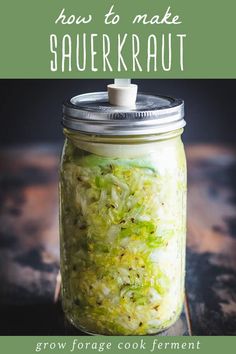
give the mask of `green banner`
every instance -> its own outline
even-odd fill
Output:
[[[1,352],[9,354],[20,354],[45,353],[43,354],[60,353],[64,354],[73,353],[85,353],[89,354],[100,353],[110,353],[114,354],[123,353],[163,353],[167,354],[174,353],[190,353],[207,354],[211,353],[218,354],[226,353],[231,354],[235,353],[236,337],[157,337],[153,336],[141,337],[108,337],[104,336],[82,337],[66,337],[63,336],[59,337],[0,337]]]
[[[236,57],[235,24],[236,2],[232,0],[219,1],[211,0],[112,0],[40,0],[23,0],[19,1],[3,0],[1,5],[0,20],[0,40],[1,44],[0,67],[0,78],[102,78],[121,77],[144,78],[236,78]]]

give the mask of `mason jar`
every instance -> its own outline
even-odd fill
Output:
[[[63,308],[66,316],[73,325],[86,333],[110,335],[138,335],[155,334],[171,326],[178,318],[182,310],[184,295],[186,221],[186,163],[184,149],[181,137],[185,123],[184,118],[184,105],[182,100],[166,97],[138,94],[136,106],[130,109],[112,106],[108,103],[108,96],[106,92],[79,95],[65,102],[63,121],[65,138],[60,170],[60,234],[62,293]]]

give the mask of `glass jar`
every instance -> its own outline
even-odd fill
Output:
[[[73,325],[87,333],[111,335],[141,335],[157,333],[167,328],[176,321],[182,310],[184,293],[186,221],[186,161],[181,136],[183,129],[183,103],[179,101],[175,108],[182,112],[175,121],[170,122],[170,115],[162,117],[153,115],[145,120],[132,120],[132,115],[127,117],[127,109],[125,121],[120,118],[120,109],[110,108],[114,115],[104,119],[104,106],[101,119],[99,104],[96,100],[96,118],[90,110],[94,96],[81,104],[81,96],[76,97],[76,103],[71,100],[65,104],[64,131],[66,138],[62,156],[60,175],[60,208],[62,297],[64,312]],[[90,118],[83,116],[82,109],[90,113]],[[71,118],[73,108],[77,112],[78,116]],[[158,105],[153,112],[162,110]],[[140,106],[136,111],[141,112]]]

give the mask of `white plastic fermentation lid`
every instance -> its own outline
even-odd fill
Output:
[[[117,106],[109,102],[109,97],[108,92],[95,92],[78,95],[66,101],[63,106],[63,123],[64,127],[78,131],[98,135],[122,136],[131,135],[142,135],[162,133],[179,129],[184,127],[186,123],[184,119],[184,104],[183,100],[164,96],[156,96],[141,93],[137,94],[136,102],[132,103],[131,107],[125,107],[128,103],[122,106]]]

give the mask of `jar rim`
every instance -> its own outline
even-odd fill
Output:
[[[145,135],[163,133],[183,128],[186,124],[184,117],[184,102],[183,100],[165,96],[157,96],[140,93],[137,96],[136,106],[132,108],[128,108],[113,106],[109,104],[107,92],[93,92],[75,96],[70,99],[65,101],[63,107],[63,116],[62,123],[64,127],[81,132],[99,135],[122,136]]]

